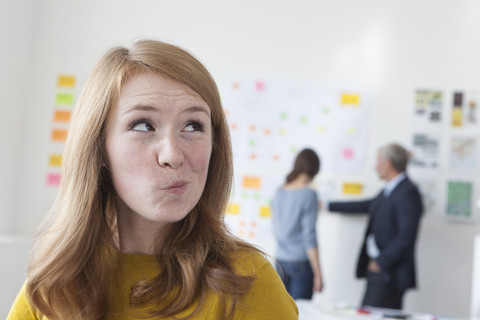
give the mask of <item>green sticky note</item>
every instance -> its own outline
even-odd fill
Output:
[[[71,93],[57,93],[56,98],[56,104],[58,105],[65,106],[69,106],[73,105],[74,101],[74,95]]]

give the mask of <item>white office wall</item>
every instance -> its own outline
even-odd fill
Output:
[[[5,0],[0,3],[0,32],[1,46],[0,55],[2,62],[0,74],[0,151],[0,234],[14,232],[14,218],[17,212],[20,176],[22,167],[20,161],[23,157],[22,153],[26,131],[25,114],[29,100],[31,81],[29,75],[32,64],[32,51],[34,35],[33,31],[34,17],[34,0],[19,1]]]
[[[367,158],[364,171],[352,176],[334,176],[324,171],[318,179],[353,179],[365,181],[367,195],[373,195],[382,185],[373,171],[377,146],[394,140],[410,146],[414,90],[418,87],[441,88],[479,88],[480,24],[480,2],[472,0],[452,1],[421,0],[301,1],[190,1],[126,0],[82,1],[38,0],[34,17],[30,16],[20,30],[25,38],[24,48],[33,43],[30,55],[18,53],[6,57],[24,73],[13,76],[16,80],[5,95],[14,104],[28,101],[28,107],[13,112],[2,105],[2,114],[13,117],[8,130],[2,127],[2,145],[11,153],[13,160],[0,159],[2,174],[9,178],[0,182],[1,197],[5,197],[5,212],[0,217],[15,233],[30,234],[48,209],[55,196],[56,189],[46,187],[46,180],[56,76],[61,73],[76,75],[81,82],[99,56],[110,46],[120,44],[127,45],[137,38],[149,37],[172,42],[188,49],[203,61],[218,81],[234,76],[243,76],[313,81],[328,84],[349,84],[366,86],[371,96]],[[424,218],[418,248],[420,290],[407,294],[406,310],[461,316],[467,317],[469,310],[473,236],[478,230],[478,224],[446,224],[440,211]],[[319,303],[342,301],[357,305],[364,283],[353,278],[354,266],[365,223],[365,218],[351,218],[322,212],[319,224],[321,246],[326,285],[325,292],[314,297]],[[34,2],[19,4],[12,1],[17,11],[32,12]],[[25,134],[25,142],[21,138],[9,139],[19,128]],[[16,173],[21,173],[20,189],[12,187],[18,182]],[[29,34],[26,26],[31,25],[35,20],[35,31]],[[13,91],[25,93],[26,86],[30,96],[14,95]]]
[[[0,296],[0,319],[6,319],[6,318],[14,300],[21,286],[25,280],[27,272],[28,253],[30,246],[30,238],[24,237],[0,236],[0,253],[2,257],[2,263],[0,266],[1,277]]]
[[[480,319],[480,233],[475,238],[474,243],[473,264],[472,268],[473,268],[472,288],[471,307],[471,311],[470,316],[472,320]]]

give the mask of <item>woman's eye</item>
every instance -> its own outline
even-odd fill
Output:
[[[152,131],[154,130],[150,123],[143,121],[139,122],[137,122],[133,123],[130,127],[130,130],[135,131],[142,131],[140,132]]]
[[[186,125],[185,130],[186,131],[188,132],[197,131],[203,132],[204,130],[204,124],[200,122],[196,121],[191,121],[193,122],[190,122]]]

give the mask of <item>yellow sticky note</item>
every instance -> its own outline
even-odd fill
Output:
[[[240,206],[239,204],[229,203],[227,207],[226,212],[228,214],[238,215],[240,212]]]
[[[259,215],[262,217],[271,217],[271,212],[270,207],[266,206],[260,206],[260,210]]]
[[[341,98],[341,104],[344,105],[358,106],[360,103],[360,95],[358,94],[354,94],[342,93]]]
[[[243,178],[242,185],[244,188],[255,189],[261,189],[261,179],[260,177],[250,176],[244,176]]]
[[[50,166],[56,167],[60,167],[62,163],[62,155],[60,154],[51,154],[50,157],[49,162]]]
[[[56,110],[54,113],[54,122],[69,122],[71,117],[71,111],[60,110]]]
[[[65,141],[67,136],[67,130],[63,129],[53,129],[51,135],[51,139],[54,141]]]
[[[343,186],[343,194],[348,195],[361,195],[363,191],[363,185],[359,183],[344,183]]]
[[[56,98],[56,104],[58,105],[65,106],[69,106],[73,105],[74,101],[74,95],[71,93],[57,93]]]
[[[347,130],[348,134],[356,134],[357,130],[356,127],[349,127]]]
[[[68,87],[73,88],[75,85],[75,78],[74,76],[64,75],[59,75],[58,78],[57,85],[60,87]]]

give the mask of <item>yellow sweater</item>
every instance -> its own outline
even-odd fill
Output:
[[[298,309],[294,301],[285,290],[284,286],[270,262],[258,253],[245,253],[238,256],[234,266],[237,273],[247,275],[255,275],[256,279],[250,291],[242,298],[235,311],[234,320],[246,319],[259,320],[298,319]],[[122,255],[124,263],[122,271],[116,275],[117,280],[115,293],[110,299],[110,308],[106,320],[121,320],[138,319],[138,313],[145,315],[145,310],[133,310],[129,304],[129,295],[131,286],[140,279],[151,279],[160,271],[154,256],[142,255]],[[6,320],[19,320],[40,319],[30,305],[27,299],[24,285],[20,291]],[[218,296],[214,292],[209,292],[206,303],[200,311],[192,319],[220,319],[221,303]],[[193,305],[176,316],[180,317],[185,316],[193,311],[197,305]],[[137,317],[134,316],[137,311]]]

